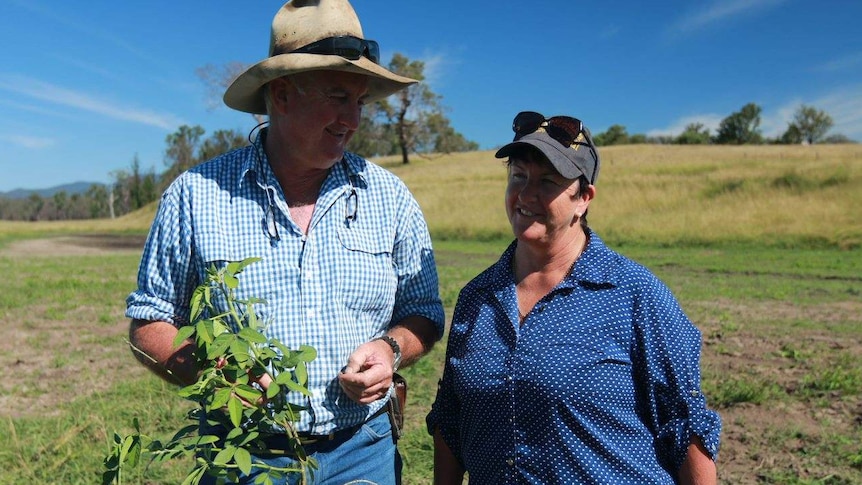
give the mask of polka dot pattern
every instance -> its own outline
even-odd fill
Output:
[[[450,329],[444,373],[427,424],[430,433],[438,426],[445,441],[468,472],[471,484],[674,483],[692,436],[699,436],[714,460],[718,451],[721,420],[717,413],[708,409],[700,387],[700,332],[690,322],[667,287],[642,266],[610,250],[595,233],[590,233],[590,242],[569,276],[535,305],[520,327],[511,261],[516,241],[505,251],[500,260],[469,283],[460,293]]]

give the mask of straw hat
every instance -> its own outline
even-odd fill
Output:
[[[345,36],[364,39],[360,22],[354,10],[347,0],[294,0],[283,5],[273,18],[268,58],[252,66],[242,74],[229,86],[224,95],[225,104],[234,109],[255,114],[266,114],[263,92],[264,85],[277,78],[290,74],[308,71],[323,70],[345,71],[369,76],[368,101],[372,102],[386,97],[418,81],[395,74],[377,64],[364,55],[352,60],[333,53],[297,53],[293,51],[325,39]]]

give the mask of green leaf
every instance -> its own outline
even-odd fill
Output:
[[[225,274],[224,277],[225,284],[228,288],[232,290],[236,289],[239,285],[239,279],[234,276],[229,274]]]
[[[301,385],[306,387],[308,379],[307,367],[305,362],[301,362],[296,365],[294,372],[297,382]]]
[[[210,403],[211,408],[216,409],[220,408],[226,405],[231,396],[231,392],[229,388],[220,388],[213,394],[213,398],[211,404]]]
[[[268,399],[272,399],[277,396],[278,396],[281,390],[280,385],[275,382],[271,382],[266,391],[266,396]]]
[[[300,354],[299,356],[301,360],[305,362],[310,362],[317,358],[317,353],[316,349],[310,346],[306,345],[301,345],[299,349]]]
[[[259,344],[267,343],[267,338],[257,330],[249,327],[244,327],[239,332],[239,336],[247,341]]]
[[[219,319],[214,319],[212,322],[212,334],[216,337],[225,333],[230,333],[230,328],[226,324]]]
[[[195,326],[188,325],[180,328],[173,342],[173,347],[178,348],[184,341],[192,336],[195,332]]]
[[[207,360],[214,360],[224,355],[234,338],[233,334],[222,334],[211,343],[207,351]]]
[[[243,405],[239,398],[235,396],[231,396],[228,403],[228,409],[231,422],[235,427],[239,427],[241,423]]]
[[[231,441],[241,435],[245,432],[245,430],[241,428],[232,428],[228,433],[225,438],[226,441]]]
[[[246,449],[242,448],[237,448],[234,455],[234,459],[237,465],[241,471],[245,474],[250,474],[252,466],[251,457],[250,453]]]
[[[258,262],[262,260],[262,258],[258,257],[248,257],[239,262],[237,273],[241,272],[244,268],[256,262]]]
[[[288,382],[292,382],[293,380],[292,374],[288,371],[286,371],[279,374],[275,377],[275,382],[278,384],[283,385],[287,385]]]
[[[306,396],[311,397],[311,392],[305,387],[296,382],[291,379],[286,379],[283,384],[287,386],[291,391],[299,392]]]
[[[230,345],[230,350],[233,355],[236,359],[239,364],[243,365],[248,363],[251,358],[249,346],[244,342],[239,339],[234,338]]]
[[[200,341],[208,344],[212,343],[213,339],[212,326],[211,321],[207,320],[202,320],[197,322],[195,326],[196,336],[200,345]]]
[[[190,315],[191,321],[196,321],[199,317],[202,312],[203,308],[202,307],[204,298],[205,286],[201,284],[201,286],[196,287],[192,294],[190,301]]]
[[[181,485],[198,485],[206,472],[208,464],[204,463],[200,464],[191,471],[183,481]]]
[[[199,428],[199,424],[191,424],[182,428],[175,433],[171,439],[172,442],[176,441],[182,438],[189,436],[194,432],[196,432]]]
[[[234,387],[235,393],[240,397],[244,399],[248,402],[253,404],[257,402],[261,397],[262,393],[256,389],[250,386],[246,385],[239,385]]]
[[[238,449],[236,447],[228,445],[217,454],[213,460],[214,463],[221,466],[227,465],[234,457],[235,453]]]
[[[220,437],[216,435],[204,435],[198,437],[195,442],[196,446],[198,446],[217,443],[220,439]]]

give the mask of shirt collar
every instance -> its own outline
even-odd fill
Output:
[[[245,157],[238,182],[240,188],[247,179],[256,181],[258,185],[264,188],[277,185],[274,173],[270,165],[264,148],[268,127],[264,127],[259,130],[251,146],[255,153],[255,157]],[[367,168],[367,161],[363,158],[350,152],[345,152],[342,159],[332,170],[337,173],[336,180],[342,184],[351,183],[357,188],[365,188],[365,172]]]
[[[588,242],[583,252],[578,259],[572,272],[561,282],[560,287],[571,287],[583,284],[594,286],[612,287],[618,285],[618,259],[615,257],[616,253],[609,249],[598,235],[591,230],[587,229]],[[512,260],[517,243],[516,239],[509,245],[491,271],[491,277],[486,280],[488,286],[507,286],[513,283]]]

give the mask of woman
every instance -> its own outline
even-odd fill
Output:
[[[668,288],[646,269],[609,249],[587,225],[587,210],[596,193],[599,157],[588,131],[578,119],[562,116],[548,118],[534,112],[521,112],[514,121],[515,140],[497,151],[496,158],[507,158],[508,178],[505,199],[506,212],[516,239],[496,263],[470,282],[460,293],[451,324],[444,373],[427,425],[435,440],[435,484],[462,483],[466,471],[471,484],[654,483],[714,484],[721,422],[718,414],[707,409],[700,387],[700,333],[685,316]]]

